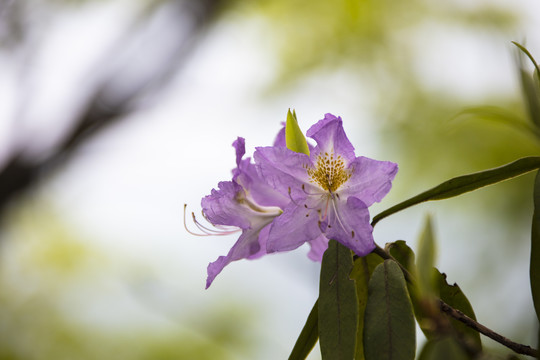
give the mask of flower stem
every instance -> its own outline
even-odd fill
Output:
[[[539,354],[538,350],[526,345],[521,344],[514,342],[479,323],[458,310],[450,306],[440,299],[438,299],[441,311],[453,318],[463,323],[467,326],[475,330],[497,342],[519,354],[528,355],[537,358]],[[373,252],[380,256],[382,258],[386,260],[390,259],[396,261],[401,268],[407,281],[411,283],[414,283],[414,278],[409,271],[402,266],[394,257],[385,250],[377,245]]]

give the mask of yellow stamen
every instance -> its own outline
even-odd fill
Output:
[[[323,189],[333,193],[351,177],[352,173],[352,169],[345,169],[345,164],[343,158],[339,155],[335,158],[333,153],[321,153],[317,158],[315,168],[305,166],[308,174],[311,179],[310,181],[317,184]]]

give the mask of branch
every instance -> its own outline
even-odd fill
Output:
[[[220,13],[224,4],[223,0],[171,1],[158,2],[170,6],[169,13],[179,18],[175,23],[180,24],[183,31],[168,28],[163,30],[170,32],[180,34],[167,54],[148,76],[141,76],[136,86],[125,86],[131,81],[122,70],[128,65],[124,63],[111,70],[111,58],[125,56],[129,43],[133,41],[134,34],[139,34],[152,19],[154,9],[150,9],[133,23],[110,51],[104,54],[103,61],[97,63],[96,72],[106,68],[111,73],[97,82],[82,102],[79,113],[72,119],[72,125],[47,156],[37,159],[29,159],[25,154],[25,149],[11,149],[12,154],[0,167],[0,229],[8,207],[22,195],[30,192],[38,186],[41,180],[67,162],[82,145],[139,109],[141,100],[156,94],[173,78],[173,74],[192,51],[196,42],[202,35],[208,26]],[[0,15],[4,9],[0,7]],[[24,104],[26,108],[32,105]],[[153,51],[147,49],[148,54]]]
[[[539,354],[537,350],[527,345],[516,343],[497,333],[483,325],[472,319],[460,311],[453,308],[441,300],[439,298],[440,308],[444,313],[463,323],[467,326],[475,330],[497,342],[509,348],[519,354],[528,355],[534,357],[538,357]]]
[[[537,358],[539,355],[539,351],[527,345],[516,343],[497,333],[490,329],[467,316],[459,310],[455,309],[440,299],[436,299],[439,301],[441,311],[471,328],[499,343],[519,354],[528,355]],[[385,260],[389,259],[395,261],[401,268],[407,281],[411,283],[414,283],[414,278],[410,272],[403,266],[390,254],[385,250],[377,245],[373,252],[375,253]]]

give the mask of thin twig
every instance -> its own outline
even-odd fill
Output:
[[[519,354],[528,355],[534,357],[538,357],[538,350],[534,349],[527,345],[516,343],[497,333],[472,319],[460,311],[453,308],[441,300],[439,299],[441,310],[448,315],[463,323],[467,326],[477,331],[499,343],[509,348]]]
[[[459,310],[455,309],[440,299],[438,299],[440,303],[440,308],[442,312],[463,323],[467,326],[475,330],[519,354],[528,355],[537,358],[539,355],[538,350],[526,345],[516,343],[497,333],[467,316]],[[401,268],[407,281],[411,283],[414,283],[414,278],[408,270],[403,266],[390,254],[384,249],[377,245],[373,252],[375,253],[385,260],[389,259],[395,261]]]

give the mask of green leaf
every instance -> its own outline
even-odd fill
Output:
[[[501,123],[511,127],[529,136],[540,137],[540,129],[534,123],[530,123],[528,119],[523,118],[514,111],[494,106],[476,106],[474,107],[467,107],[456,115],[455,118],[469,116],[489,121]],[[536,88],[540,91],[539,84]]]
[[[291,150],[299,153],[310,154],[308,145],[305,137],[299,127],[295,111],[293,110],[292,114],[289,108],[287,115],[285,134],[286,140],[286,144],[287,148]]]
[[[538,338],[537,345],[537,349],[540,348],[540,327],[538,327],[537,334],[537,340]],[[540,350],[537,357],[538,360],[540,360]]]
[[[318,299],[314,305],[299,336],[289,357],[289,360],[305,360],[315,345],[318,339]]]
[[[416,347],[415,334],[416,330],[412,307],[402,271],[397,263],[391,260],[386,260],[375,268],[369,283],[369,289],[368,300],[365,312],[364,331],[364,348],[366,360],[414,360]]]
[[[531,53],[523,46],[520,44],[514,41],[511,42],[518,47],[531,61],[533,64],[534,65],[537,76],[540,76],[540,68],[538,64],[535,60]]]
[[[328,249],[324,252],[321,268],[318,318],[319,316],[319,335],[322,358],[335,360],[354,359],[356,340],[358,309],[355,283],[350,277],[353,266],[353,259],[351,250],[334,240],[330,240]]]
[[[417,274],[416,273],[415,262],[415,255],[411,248],[408,246],[404,240],[399,240],[394,242],[386,244],[385,248],[388,253],[396,260],[408,271],[413,275]]]
[[[536,169],[540,168],[540,157],[525,157],[508,164],[496,168],[457,177],[442,183],[435,187],[398,204],[384,211],[373,218],[372,225],[373,226],[382,219],[407,208],[427,201],[447,199],[453,197],[493,184],[521,175]]]
[[[512,41],[512,43],[518,47],[530,60],[535,68],[531,79],[530,73],[524,68],[520,56],[519,61],[519,68],[521,84],[529,114],[532,123],[539,127],[540,127],[540,70],[538,65],[531,53],[523,46],[516,42]]]
[[[435,275],[440,299],[453,308],[460,311],[475,321],[476,317],[473,308],[465,295],[457,284],[449,285],[446,280],[446,275],[441,273],[437,270],[435,270]],[[470,347],[473,347],[479,351],[481,351],[482,347],[480,335],[477,331],[467,326],[456,319],[450,318],[450,323],[462,339],[468,343]]]
[[[451,337],[446,337],[442,339],[432,340],[427,342],[424,346],[417,360],[468,360],[469,358],[465,352],[461,348],[457,342]]]
[[[365,308],[367,304],[368,294],[368,285],[372,274],[377,265],[383,262],[383,259],[375,253],[371,253],[366,256],[357,258],[354,262],[354,266],[350,276],[355,280],[356,286],[356,290],[358,301],[358,326],[356,340],[356,351],[355,360],[365,360],[364,353],[363,341],[364,331],[363,329],[364,325]]]
[[[531,246],[530,269],[530,281],[533,301],[537,317],[540,322],[540,172],[536,174],[533,197],[534,207],[531,236]]]
[[[426,313],[424,304],[418,286],[417,281],[408,281],[407,286],[409,294],[413,307],[415,317],[422,331],[429,340],[434,335],[432,330],[433,325],[428,313]],[[390,254],[395,259],[411,274],[414,279],[417,279],[417,274],[418,272],[415,263],[415,255],[411,248],[402,239],[386,245],[386,249]]]
[[[435,265],[435,244],[431,222],[431,218],[428,216],[423,230],[418,243],[418,249],[417,266],[418,276],[417,276],[420,293],[423,298],[433,298],[435,294],[435,279],[433,269]]]

